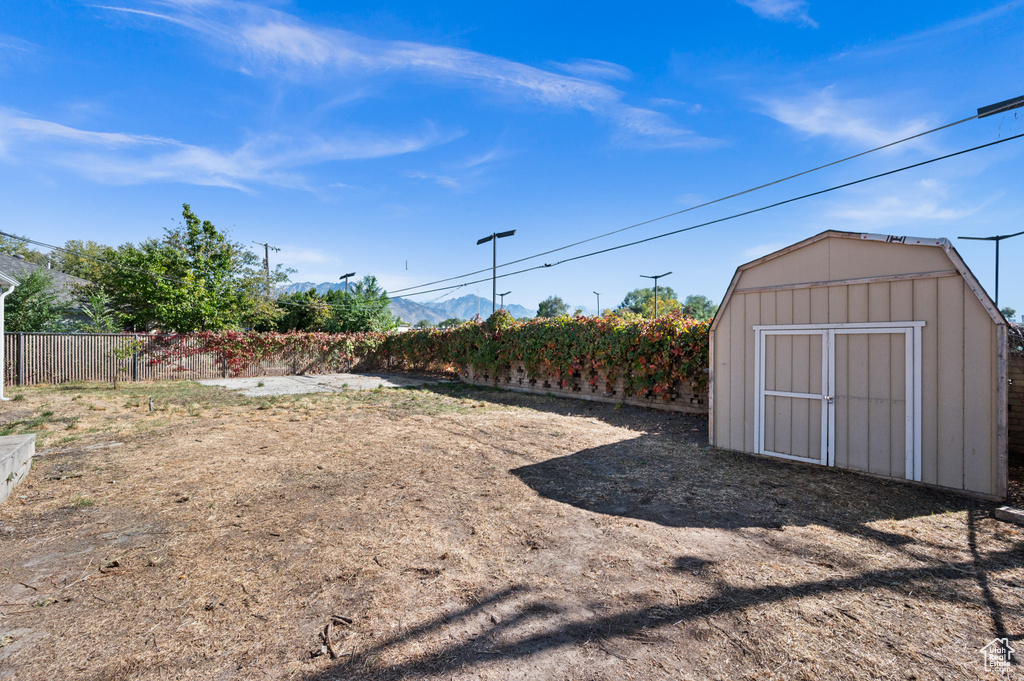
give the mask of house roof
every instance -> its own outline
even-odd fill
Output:
[[[42,269],[52,278],[57,294],[57,302],[67,305],[74,302],[73,290],[77,286],[88,286],[92,282],[52,269],[48,269],[24,259],[6,254],[0,254],[0,278],[10,278],[18,282],[22,281],[34,271]]]
[[[866,241],[878,241],[902,245],[941,248],[990,316],[996,324],[1006,326],[1007,322],[991,298],[952,245],[948,239],[888,235],[828,230],[739,266],[734,275],[711,324],[711,330],[715,329],[722,313],[737,287],[742,273],[767,262],[827,238],[836,238]]]

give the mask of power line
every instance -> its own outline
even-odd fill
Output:
[[[633,224],[549,250],[497,265],[498,268],[508,266],[567,249],[629,230],[673,217],[695,210],[729,200],[828,168],[879,151],[980,118],[979,113],[969,117],[925,131],[803,171],[741,191],[677,211]],[[460,275],[445,278],[419,285],[394,290],[392,293],[399,293],[436,284],[463,278],[486,272],[487,268]]]
[[[535,270],[553,267],[566,263],[634,246],[667,237],[761,212],[784,205],[895,174],[997,145],[1024,137],[1024,132],[1017,135],[948,154],[892,170],[795,197],[702,223],[603,249],[575,256],[551,263],[547,263],[499,275],[496,278],[512,276]],[[467,286],[487,281],[491,278],[485,278],[447,287],[442,287],[406,294],[406,296],[418,295]]]

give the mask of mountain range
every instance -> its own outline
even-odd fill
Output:
[[[491,309],[491,299],[470,294],[465,296],[449,300],[433,302],[419,302],[403,297],[392,297],[390,303],[390,311],[409,325],[425,319],[434,324],[453,318],[467,320],[471,319],[479,313],[482,318],[488,317]],[[290,284],[281,288],[282,293],[304,292],[314,288],[321,296],[330,290],[345,290],[345,285],[342,281],[337,283],[327,282],[316,284],[312,282],[299,282]],[[537,312],[517,304],[506,305],[506,309],[516,318],[528,317],[533,318]]]

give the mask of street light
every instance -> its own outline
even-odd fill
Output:
[[[515,234],[515,229],[500,233],[494,233],[487,237],[482,238],[477,241],[477,245],[481,245],[490,241],[494,241],[493,252],[492,279],[492,315],[496,309],[496,301],[497,297],[496,286],[496,247],[497,239],[511,236]]]
[[[511,291],[507,291],[507,292],[497,294],[501,299],[501,309],[504,309],[504,305],[503,301],[505,296],[511,293]]]
[[[593,292],[597,297],[597,317],[601,317],[600,297],[600,293],[595,291]]]
[[[995,305],[998,310],[999,294],[999,247],[1000,241],[1024,234],[1024,230],[1014,234],[985,237],[958,237],[959,239],[970,240],[995,241]]]
[[[663,274],[657,275],[639,275],[643,278],[652,278],[654,281],[654,318],[657,319],[658,313],[657,314],[658,302],[658,279],[672,274],[671,271]]]
[[[344,280],[345,284],[345,290],[347,294],[349,290],[348,278],[355,276],[356,272],[352,272],[341,276],[338,280]]]

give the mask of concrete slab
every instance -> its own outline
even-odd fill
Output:
[[[238,390],[244,395],[252,397],[261,396],[326,392],[339,392],[345,390],[372,390],[379,387],[390,388],[412,387],[443,382],[439,380],[382,374],[329,374],[325,375],[272,376],[245,378],[209,379],[196,381],[201,384],[222,386],[234,390]]]
[[[35,434],[23,435],[0,436],[0,504],[7,499],[17,484],[28,474],[35,451]]]
[[[1024,511],[1015,507],[1007,506],[1002,506],[994,511],[994,516],[998,519],[1020,525],[1024,525]]]

